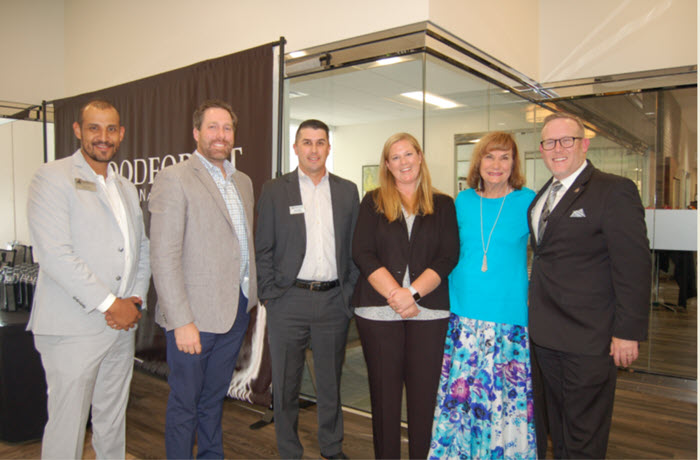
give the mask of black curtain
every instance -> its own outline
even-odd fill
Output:
[[[103,98],[114,104],[121,116],[121,124],[126,128],[125,137],[111,166],[134,183],[138,189],[147,230],[150,222],[147,206],[147,200],[154,177],[160,169],[184,160],[197,147],[193,137],[192,115],[197,106],[206,99],[216,98],[230,103],[239,119],[234,148],[234,165],[252,178],[256,198],[258,197],[263,183],[271,177],[272,166],[273,48],[278,43],[271,43],[226,56],[197,63],[189,66],[113,87],[54,101],[55,117],[55,149],[57,158],[69,156],[80,147],[71,127],[78,118],[79,110],[84,103],[96,98]],[[237,370],[253,365],[257,367],[251,380],[237,383],[229,394],[262,405],[270,405],[270,385],[269,357],[264,338],[265,316],[261,308],[255,308],[252,313],[250,326],[238,361]],[[155,289],[151,286],[148,300],[149,308],[147,317],[141,320],[137,334],[137,356],[147,363],[155,363],[150,370],[165,373],[165,342],[163,332],[153,321],[156,302]],[[255,347],[251,348],[251,340],[255,340]]]

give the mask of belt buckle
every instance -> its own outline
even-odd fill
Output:
[[[320,290],[322,286],[322,282],[320,281],[312,281],[310,284],[310,288],[308,288],[312,291],[318,291]]]

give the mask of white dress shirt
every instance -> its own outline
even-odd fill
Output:
[[[106,312],[117,298],[122,298],[126,293],[126,284],[131,272],[132,266],[132,255],[129,248],[131,247],[127,217],[123,202],[116,183],[117,179],[114,172],[111,167],[107,167],[107,178],[94,172],[98,184],[106,194],[111,210],[117,222],[123,237],[123,249],[121,252],[124,258],[124,269],[121,278],[121,283],[117,293],[111,293],[105,299],[97,308],[101,312]]]
[[[558,203],[570,187],[587,165],[589,161],[585,160],[579,168],[566,178],[559,180],[562,185],[561,189],[558,192],[551,206],[550,213],[554,210]],[[541,213],[554,181],[552,182],[545,192],[541,195],[538,201],[532,209],[531,214],[531,219],[534,235],[538,235],[539,227],[539,222]]]
[[[305,174],[298,168],[298,173],[302,202],[304,209],[304,216],[306,232],[306,250],[302,265],[297,277],[298,279],[314,281],[333,281],[338,279],[334,227],[329,179],[329,174],[327,170],[318,185],[314,184],[310,177]]]

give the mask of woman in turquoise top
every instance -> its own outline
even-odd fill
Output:
[[[471,188],[460,193],[455,201],[460,239],[460,255],[458,264],[449,277],[451,315],[446,341],[429,458],[536,458],[536,447],[527,319],[527,245],[528,237],[527,210],[536,193],[522,185],[526,182],[520,171],[520,162],[517,145],[510,133],[494,132],[483,137],[475,147],[467,182]]]

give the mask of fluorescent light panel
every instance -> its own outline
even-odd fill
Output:
[[[454,108],[460,106],[457,103],[448,99],[440,97],[431,93],[426,92],[425,95],[420,91],[411,92],[403,93],[400,95],[420,102],[424,101],[427,103],[443,109]]]
[[[375,62],[374,66],[383,66],[395,64],[406,61],[407,59],[403,57],[402,57],[397,56],[393,57],[381,59]]]

